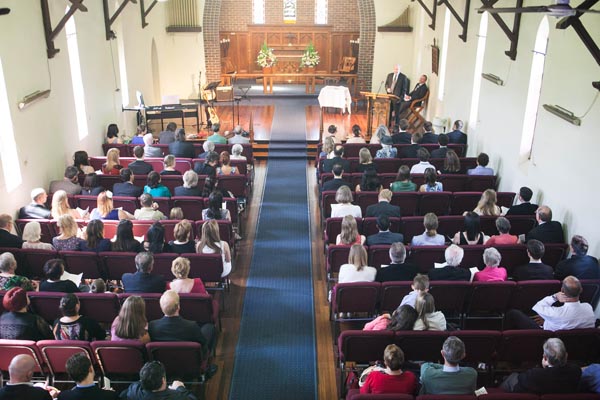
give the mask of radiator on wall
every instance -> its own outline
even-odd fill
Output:
[[[201,32],[199,13],[198,0],[170,0],[167,4],[167,32]]]

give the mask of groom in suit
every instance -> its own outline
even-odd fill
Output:
[[[399,113],[402,118],[406,118],[408,116],[404,114],[406,114],[410,105],[413,100],[420,99],[424,97],[428,91],[428,87],[426,83],[428,78],[427,75],[421,75],[414,89],[408,94],[404,96],[401,104]],[[415,106],[420,106],[421,104],[419,103]]]
[[[400,65],[396,64],[394,67],[394,72],[390,73],[387,77],[385,82],[386,94],[392,94],[399,97],[401,100],[393,101],[391,102],[390,113],[390,126],[392,119],[392,111],[394,111],[395,115],[394,125],[397,125],[400,119],[399,114],[400,107],[402,100],[408,91],[408,80],[406,76],[400,72]]]

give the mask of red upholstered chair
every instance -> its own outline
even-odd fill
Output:
[[[134,220],[133,223],[133,232],[134,236],[138,237],[142,237],[146,238],[147,232],[151,226],[155,221],[149,220]],[[166,227],[165,230],[165,235],[166,237],[168,233]],[[159,222],[164,225],[164,220]]]
[[[115,148],[119,149],[120,155],[120,157],[130,157],[132,154],[132,148],[133,147],[128,144],[113,143],[113,144],[106,143],[102,145],[104,153],[105,154],[107,153],[110,148]]]
[[[104,277],[103,265],[101,260],[97,253],[93,252],[73,251],[60,251],[59,254],[65,261],[65,268],[69,273],[76,274],[83,273],[83,279],[92,279]]]
[[[346,400],[414,400],[414,396],[407,394],[360,394],[359,389],[353,389],[348,392],[346,396]]]
[[[455,336],[459,337],[463,342],[467,351],[466,356],[461,362],[476,366],[480,363],[484,363],[490,368],[495,359],[495,352],[501,337],[501,332],[492,330],[475,330],[471,331],[467,330],[462,330],[451,333]]]
[[[222,256],[219,254],[207,254],[185,253],[180,256],[190,259],[190,267],[189,278],[201,278],[205,285],[218,288],[225,288],[227,279],[220,276],[223,274],[223,265]]]
[[[483,254],[486,247],[483,245],[469,245],[462,247],[464,251],[464,255],[462,260],[460,266],[465,268],[478,267],[484,267]]]
[[[41,230],[41,234],[40,241],[46,243],[52,243],[52,239],[56,234],[52,227],[51,220],[43,219],[17,219],[15,222],[17,231],[20,237],[22,233],[25,226],[28,222],[34,221],[39,222]]]
[[[457,174],[442,174],[439,178],[440,182],[442,182],[444,190],[450,192],[465,192],[466,188],[467,179],[465,175]]]
[[[120,303],[123,304],[125,300],[129,297],[134,295],[142,297],[144,299],[146,310],[146,315],[147,321],[150,321],[162,318],[164,315],[160,307],[160,303],[159,303],[162,293],[119,293],[118,296]]]
[[[514,289],[510,299],[509,308],[516,309],[528,314],[533,314],[531,309],[538,301],[547,296],[557,293],[561,287],[561,282],[557,280],[534,280],[530,281],[519,281]]]
[[[359,232],[360,232],[367,237],[370,235],[376,234],[380,231],[377,226],[377,217],[369,217],[362,220],[362,227],[359,227]],[[392,232],[401,233],[402,231],[402,219],[397,217],[389,217],[390,226],[389,230]]]
[[[548,265],[555,267],[559,262],[565,258],[566,253],[568,249],[568,245],[566,244],[550,243],[545,245],[545,252],[542,258],[542,262]]]
[[[219,231],[220,239],[228,243],[232,251],[234,250],[235,238],[233,227],[233,222],[228,220],[217,220],[219,227]],[[203,220],[197,220],[194,224],[195,227],[196,237],[199,241],[202,237],[202,225],[207,221]]]
[[[404,243],[410,244],[413,237],[423,234],[425,230],[423,223],[424,217],[422,216],[411,216],[407,217],[401,217],[401,231],[404,236]]]
[[[443,192],[439,192],[419,193],[419,214],[424,215],[430,212],[434,213],[438,216],[443,215],[447,215],[449,211],[450,201],[452,193],[445,191]]]
[[[461,316],[465,308],[465,301],[471,290],[471,284],[468,282],[444,281],[431,281],[429,292],[435,299],[436,310],[442,311],[447,319],[459,319]]]
[[[43,340],[37,342],[37,346],[42,354],[50,372],[51,380],[51,384],[55,382],[73,382],[68,375],[66,368],[66,362],[73,354],[83,353],[91,360],[92,364],[96,364],[91,347],[89,342],[76,340]]]
[[[357,158],[359,155],[360,149],[366,146],[365,144],[359,143],[347,143],[343,145],[344,149],[344,157],[349,158]],[[372,153],[373,157],[374,157],[375,153]]]
[[[563,341],[567,350],[569,362],[574,362],[580,365],[587,365],[596,362],[600,359],[600,330],[593,328],[587,329],[577,329],[556,331],[554,334]]]
[[[418,267],[419,272],[425,274],[429,271],[434,268],[434,263],[445,263],[445,258],[444,253],[447,246],[411,246],[408,260]]]
[[[374,267],[378,269],[383,265],[389,265],[391,261],[389,255],[389,250],[391,246],[389,245],[375,245],[373,246],[369,246],[368,253],[368,261],[369,259],[368,265]]]
[[[335,244],[336,242],[337,235],[341,233],[341,225],[343,218],[327,218],[325,222],[325,235],[324,239],[326,244]],[[362,224],[363,226],[362,218],[355,218],[359,232],[362,233]]]
[[[165,367],[168,382],[176,379],[182,381],[186,384],[196,384],[201,383],[200,379],[206,368],[206,360],[204,356],[202,347],[199,343],[193,342],[151,342],[146,345],[149,360],[160,361]]]
[[[361,207],[362,215],[365,216],[367,207],[374,204],[378,204],[378,192],[356,192],[354,196],[354,204],[355,204]]]
[[[231,192],[235,198],[246,198],[248,195],[248,181],[246,176],[242,175],[235,175],[223,176],[217,176],[218,183],[218,187],[223,190],[227,190]]]
[[[377,313],[377,303],[379,299],[379,293],[381,285],[379,282],[353,282],[351,283],[338,283],[334,288],[332,292],[331,305],[331,319],[337,322],[347,320],[362,320],[369,321],[376,317]],[[349,318],[345,317],[339,318],[337,313],[352,314]]]
[[[505,393],[500,390],[496,393],[493,392],[477,397],[478,400],[539,400],[540,398],[537,394],[521,393]],[[489,392],[489,387],[488,390]]]
[[[331,215],[331,205],[334,204],[338,204],[335,200],[336,191],[324,191],[321,195],[322,217],[324,220],[330,217]]]
[[[139,380],[139,372],[147,360],[147,354],[145,346],[138,340],[121,340],[119,341],[95,341],[90,344],[92,348],[99,365],[102,376],[107,378],[116,383],[131,383]]]
[[[481,197],[481,192],[454,192],[452,198],[450,209],[450,215],[462,215],[466,211],[471,211],[475,209]],[[445,190],[449,190],[447,189],[444,187]]]
[[[501,207],[505,207],[509,208],[513,205],[516,194],[515,192],[497,192],[497,205]]]
[[[446,236],[447,238],[451,238],[458,232],[464,230],[464,217],[457,215],[449,215],[445,216],[438,216],[438,226],[437,233]]]
[[[377,165],[377,173],[396,173],[401,165],[405,164],[404,160],[393,158],[379,158],[374,161]]]
[[[219,327],[220,325],[220,315],[218,302],[210,295],[194,293],[180,293],[180,315],[186,319],[195,321],[201,324],[206,323],[212,323]]]
[[[600,299],[600,280],[581,280],[583,290],[580,296],[580,301],[589,303],[595,309]]]
[[[204,199],[200,197],[192,196],[176,196],[172,197],[172,207],[179,207],[182,209],[184,217],[189,220],[192,221],[202,220],[202,211],[204,207]]]
[[[113,293],[89,293],[81,292],[83,293],[76,293],[80,303],[80,314],[84,315],[100,323],[110,325],[114,319],[118,314],[120,308],[120,304],[117,295]]]
[[[161,183],[168,188],[172,196],[174,193],[175,187],[182,186],[183,182],[182,176],[180,175],[162,175],[161,178]]]
[[[473,395],[437,395],[429,394],[427,395],[421,395],[416,398],[418,400],[474,400],[479,399],[477,396]]]
[[[120,221],[116,220],[105,220],[107,221],[103,221],[104,225],[103,236],[108,239],[111,240],[116,237],[117,228]]]
[[[158,205],[158,210],[162,212],[165,216],[169,216],[171,206],[170,205],[170,198],[168,197],[154,197],[153,199]],[[170,189],[172,193],[172,191],[170,188],[169,191]]]
[[[115,183],[121,183],[122,181],[119,175],[108,175],[102,174],[104,175],[99,175],[99,180],[100,186],[101,186],[106,190],[113,190],[113,187]],[[96,206],[96,203],[95,202],[93,208],[97,207]],[[144,185],[145,183],[145,176],[144,178]],[[91,212],[92,208],[90,208]]]
[[[173,253],[158,253],[154,255],[154,261],[153,274],[162,275],[165,280],[170,281],[175,278],[171,272],[172,261],[179,256],[179,254]]]
[[[346,245],[330,245],[327,250],[327,271],[329,280],[338,280],[333,278],[333,274],[337,274],[341,265],[348,263],[348,259],[350,248],[350,246]]]
[[[488,175],[467,175],[467,180],[465,189],[468,191],[475,191],[482,192],[488,189],[496,189],[496,176]]]
[[[527,254],[526,246],[521,244],[516,245],[499,245],[494,247],[500,252],[502,258],[501,262],[501,266],[507,269],[508,276],[512,276],[515,268],[529,263],[529,258]]]
[[[511,228],[510,233],[514,235],[526,234],[535,227],[536,221],[534,216],[509,215],[505,217],[511,222]]]
[[[30,307],[32,311],[42,317],[46,321],[51,324],[58,318],[63,317],[59,309],[60,300],[64,295],[64,293],[56,292],[29,292],[28,296],[30,300]]]
[[[459,158],[462,158],[466,152],[465,147],[466,149],[466,145],[462,144],[450,143],[448,144],[448,148],[454,150]]]
[[[242,175],[247,177],[247,171],[248,173],[247,166],[247,160],[230,160],[230,165],[237,168],[237,171]]]
[[[470,320],[487,320],[492,319],[500,321],[500,326],[502,326],[502,321],[507,310],[511,299],[511,295],[517,283],[510,281],[503,282],[473,282],[471,289],[470,295],[467,300],[464,320],[466,325]]]
[[[134,214],[135,211],[138,207],[137,199],[134,197],[118,196],[114,196],[113,199],[113,206],[116,208],[121,208],[126,211],[132,214]]]
[[[441,351],[443,343],[450,334],[448,331],[395,331],[395,342],[404,352],[405,356],[405,360],[414,361],[424,361],[437,362],[441,360]]]
[[[594,393],[574,393],[572,394],[545,394],[540,396],[540,400],[600,400],[600,394]]]
[[[333,173],[321,173],[320,176],[320,184],[321,186],[326,182],[331,180],[335,178],[334,177]]]
[[[43,269],[44,264],[49,260],[59,258],[58,252],[54,250],[30,249],[21,249],[21,258],[24,262],[23,269],[27,271],[26,275],[34,279],[42,280],[45,276]]]
[[[74,196],[77,207],[81,208],[82,209],[87,209],[91,212],[93,209],[97,207],[97,196],[85,195],[76,195]]]
[[[393,183],[396,179],[397,173],[378,173],[378,176],[383,187],[384,188],[390,188],[391,183]]]
[[[497,363],[504,362],[510,364],[509,370],[519,370],[526,369],[531,366],[539,364],[542,354],[542,346],[547,339],[553,336],[553,332],[547,331],[540,329],[532,329],[530,330],[507,330],[503,331],[497,351],[497,355],[496,359]]]
[[[379,309],[381,313],[387,312],[392,313],[400,304],[403,298],[412,291],[411,285],[413,281],[392,281],[390,282],[384,282],[381,284],[379,305]]]
[[[417,192],[394,192],[390,204],[395,205],[400,207],[402,217],[408,216],[412,216],[417,215],[418,206],[419,202],[419,196]]]
[[[28,355],[32,357],[35,363],[34,374],[34,381],[44,381],[48,372],[47,368],[44,362],[43,357],[38,348],[35,341],[23,340],[14,340],[0,339],[0,384],[4,385],[4,380],[8,379],[8,368],[12,359],[18,355]]]
[[[102,260],[106,273],[107,280],[115,280],[120,281],[123,274],[126,273],[136,273],[135,258],[137,253],[131,252],[102,252],[98,254]]]

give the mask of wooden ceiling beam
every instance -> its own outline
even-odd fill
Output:
[[[53,30],[50,14],[48,0],[40,0],[41,2],[42,16],[44,28],[45,38],[47,46],[47,54],[48,58],[52,58],[61,50],[54,47],[54,40],[65,26],[69,19],[73,16],[76,11],[86,12],[89,10],[82,4],[84,0],[68,0],[72,3],[69,9]]]
[[[110,16],[109,5],[109,0],[103,0],[103,6],[106,36],[106,40],[116,39],[116,36],[114,32],[111,28],[113,24],[124,9],[129,3],[137,4],[137,0],[124,0],[112,16]]]

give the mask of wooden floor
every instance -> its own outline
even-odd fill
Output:
[[[232,284],[230,292],[226,293],[225,305],[222,311],[222,329],[216,352],[215,362],[219,368],[218,373],[206,384],[205,399],[227,399],[231,382],[246,283],[252,256],[254,237],[265,183],[267,160],[256,160],[254,182],[249,204],[243,216],[243,239],[237,245],[234,267],[231,277]],[[327,288],[323,247],[323,233],[320,221],[320,211],[318,205],[318,194],[314,164],[307,160],[306,174],[308,183],[307,190],[311,219],[311,232],[315,318],[318,383],[318,398],[325,400],[337,398],[336,369],[331,324],[329,320],[329,304],[327,300]],[[350,132],[352,124],[366,121],[364,114],[341,115],[337,114],[325,114],[326,124],[335,123],[342,132]],[[253,108],[255,121],[264,129],[271,126],[273,114],[272,106],[261,106]],[[318,132],[319,116],[319,106],[310,106],[306,108],[307,120],[307,135],[314,130]],[[246,115],[241,111],[241,119]]]

